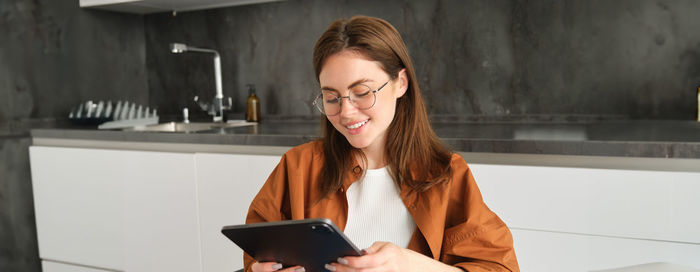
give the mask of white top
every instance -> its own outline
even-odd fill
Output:
[[[358,248],[363,249],[370,247],[374,242],[379,241],[391,242],[401,247],[407,247],[416,226],[412,218],[400,197],[399,190],[389,174],[386,168],[366,170],[365,176],[351,185],[347,190],[346,194],[348,203],[348,217],[344,233]]]

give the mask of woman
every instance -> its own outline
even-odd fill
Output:
[[[373,17],[356,16],[349,19],[334,21],[315,44],[313,60],[315,72],[322,90],[314,103],[323,114],[323,137],[319,140],[296,147],[287,152],[251,204],[246,223],[313,218],[330,218],[357,246],[366,247],[364,256],[341,258],[325,267],[332,271],[519,271],[512,243],[512,237],[508,228],[484,203],[470,170],[464,160],[444,147],[431,128],[420,92],[411,60],[398,31],[386,21]],[[283,269],[281,263],[259,263],[245,255],[245,271],[304,271],[303,267],[296,266]]]

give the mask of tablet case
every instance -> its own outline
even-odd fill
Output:
[[[281,263],[286,267],[301,265],[309,272],[325,272],[324,264],[335,262],[338,257],[349,256],[362,256],[361,251],[328,219],[320,218],[318,219],[292,220],[228,226],[222,227],[222,233],[259,262],[276,262]]]

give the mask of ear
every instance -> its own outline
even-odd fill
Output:
[[[395,97],[398,98],[402,97],[404,95],[408,88],[409,83],[407,74],[406,73],[406,68],[402,68],[398,73],[398,78],[399,87],[396,91],[395,93]]]

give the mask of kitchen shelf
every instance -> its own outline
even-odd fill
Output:
[[[177,11],[178,12],[227,7],[270,2],[285,1],[283,0],[80,0],[80,7],[85,8],[91,8],[138,14],[148,14],[152,13]]]

